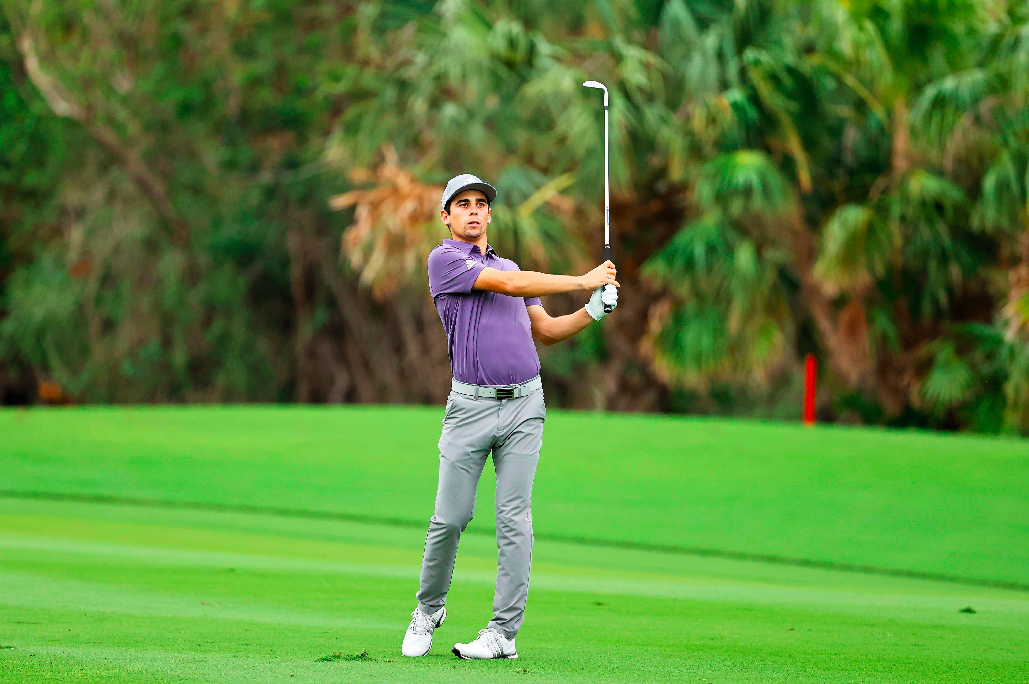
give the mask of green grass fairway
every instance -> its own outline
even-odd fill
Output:
[[[476,517],[462,541],[446,622],[426,659],[401,659],[398,648],[412,609],[425,528],[433,503],[441,409],[361,407],[331,408],[211,407],[0,411],[0,682],[11,682],[738,682],[1028,682],[1029,672],[1029,442],[931,434],[671,418],[550,412],[534,497],[535,546],[532,587],[517,661],[464,662],[449,654],[453,642],[470,640],[489,619],[496,563],[489,464],[480,489]]]

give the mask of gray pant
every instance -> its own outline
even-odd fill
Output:
[[[491,449],[497,476],[496,496],[496,530],[498,549],[498,569],[491,625],[508,638],[514,638],[522,623],[528,591],[533,539],[531,513],[532,486],[541,446],[546,410],[542,388],[525,396],[512,399],[475,398],[452,391],[448,399],[439,446],[440,456],[439,480],[434,512],[428,530],[417,597],[420,610],[431,615],[444,605],[451,582],[460,535],[473,517],[476,488],[487,457]]]

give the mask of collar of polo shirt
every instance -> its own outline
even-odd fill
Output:
[[[474,251],[481,253],[481,251],[477,245],[459,240],[448,239],[444,239],[443,243],[451,246],[455,246],[465,251],[470,253]],[[487,244],[486,254],[490,254],[497,255],[495,251],[491,245]]]

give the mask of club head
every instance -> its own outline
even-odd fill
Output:
[[[601,89],[604,91],[604,106],[606,107],[608,104],[608,91],[606,87],[601,83],[597,81],[590,80],[583,83],[584,88],[585,87]]]

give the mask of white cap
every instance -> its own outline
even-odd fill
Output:
[[[462,174],[453,178],[448,182],[441,199],[441,208],[445,209],[448,202],[455,196],[463,191],[472,189],[481,191],[485,194],[490,204],[495,200],[497,193],[496,189],[472,174]]]

